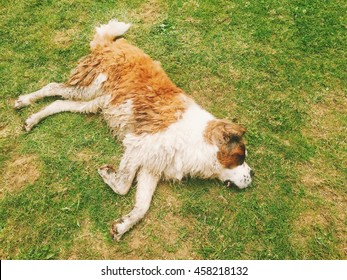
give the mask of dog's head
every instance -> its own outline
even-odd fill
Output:
[[[252,181],[252,177],[254,173],[245,161],[246,155],[246,149],[245,144],[242,138],[246,130],[241,126],[225,120],[216,119],[209,122],[205,132],[205,137],[208,142],[218,147],[217,157],[218,161],[221,166],[221,171],[218,175],[219,179],[223,181],[228,186],[235,185],[239,188],[245,188],[250,185]]]

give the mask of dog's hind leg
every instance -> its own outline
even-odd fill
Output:
[[[143,168],[139,171],[137,178],[137,186],[135,206],[131,212],[120,219],[115,221],[112,225],[110,232],[114,239],[119,240],[123,234],[129,230],[132,227],[140,220],[144,217],[150,206],[150,204],[158,182],[160,177],[155,175]]]
[[[129,157],[129,152],[125,151],[117,171],[110,165],[105,165],[99,168],[98,172],[106,184],[112,188],[112,190],[118,194],[123,195],[127,194],[130,189],[131,185],[133,181],[139,166],[131,160],[131,157]]]
[[[101,89],[102,85],[107,79],[106,75],[100,73],[88,87],[82,87],[70,86],[66,84],[62,83],[50,83],[39,90],[28,94],[22,95],[15,101],[14,108],[19,109],[29,105],[40,99],[45,97],[56,96],[60,96],[64,99],[87,101],[93,100],[96,97],[104,95]]]
[[[43,119],[51,115],[62,112],[66,112],[89,113],[97,113],[101,109],[102,109],[108,105],[110,98],[110,96],[106,95],[105,96],[99,97],[87,102],[78,101],[60,100],[55,101],[38,112],[30,116],[25,122],[24,127],[26,131],[30,131],[35,124],[39,123]]]
[[[39,90],[28,94],[22,95],[15,101],[14,107],[15,109],[19,109],[29,105],[42,98],[52,96],[60,96],[64,98],[65,99],[69,99],[69,97],[73,95],[74,91],[76,91],[75,87],[70,87],[60,83],[50,83]]]

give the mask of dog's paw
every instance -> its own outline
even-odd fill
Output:
[[[105,165],[101,166],[98,170],[98,171],[101,176],[107,174],[114,173],[115,171],[114,167],[111,165]]]
[[[118,230],[120,224],[123,223],[123,219],[122,218],[117,220],[116,220],[112,223],[111,227],[110,232],[112,239],[116,241],[120,241],[121,237],[123,236],[124,232],[122,233],[119,232],[119,228]]]
[[[33,121],[33,118],[29,118],[24,122],[23,129],[27,132],[28,132],[33,128],[36,123],[37,122]]]
[[[113,166],[109,165],[105,165],[101,166],[98,170],[99,175],[102,177],[106,184],[107,184],[111,183],[109,182],[110,176],[112,173],[115,173],[115,168],[114,170]]]
[[[27,106],[31,104],[30,100],[27,98],[23,96],[21,96],[15,101],[14,106],[15,109],[20,109]]]
[[[117,173],[112,165],[105,165],[101,167],[98,170],[99,175],[101,176],[104,182],[105,183],[116,193],[120,195],[124,195],[128,193],[131,183],[128,185],[117,177]]]

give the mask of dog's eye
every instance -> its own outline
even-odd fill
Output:
[[[236,155],[237,161],[238,164],[236,165],[242,165],[245,161],[246,154],[245,156],[245,154],[243,155],[236,154],[238,155]]]

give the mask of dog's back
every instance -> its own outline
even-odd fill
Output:
[[[176,86],[170,79],[162,68],[159,62],[153,60],[141,50],[127,42],[124,38],[119,38],[122,34],[120,33],[127,30],[128,26],[121,22],[109,21],[111,22],[96,29],[96,33],[91,44],[91,53],[80,60],[67,82],[67,86],[83,87],[89,87],[97,78],[101,73],[107,77],[102,85],[102,93],[111,95],[111,104],[116,107],[124,105],[127,101],[131,100],[133,110],[133,115],[128,126],[132,128],[135,134],[159,132],[178,120],[186,108],[186,97],[181,89]]]

